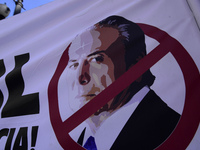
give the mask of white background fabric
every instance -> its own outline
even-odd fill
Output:
[[[198,68],[200,68],[200,53],[199,49],[200,45],[200,33],[195,19],[191,10],[186,1],[178,0],[173,0],[163,1],[153,0],[150,2],[143,0],[136,0],[132,1],[126,0],[102,0],[98,1],[84,0],[71,0],[69,1],[59,0],[50,3],[15,16],[4,20],[0,21],[0,59],[3,59],[6,67],[6,73],[0,79],[0,88],[4,96],[4,100],[3,105],[0,110],[1,111],[8,97],[8,93],[5,82],[5,77],[14,67],[14,56],[20,55],[26,53],[30,53],[30,60],[23,66],[22,71],[23,77],[25,81],[25,86],[24,95],[32,93],[39,92],[40,106],[40,113],[36,115],[30,115],[18,117],[4,118],[0,118],[0,130],[4,128],[17,128],[13,138],[12,147],[18,131],[20,127],[28,127],[28,140],[29,149],[31,148],[30,139],[32,126],[39,126],[39,129],[35,149],[48,149],[57,150],[62,149],[56,138],[49,119],[48,97],[47,92],[48,86],[63,52],[74,37],[85,29],[103,19],[111,15],[119,15],[137,23],[143,23],[157,27],[165,31],[180,42],[192,57]],[[185,85],[182,73],[176,61],[171,54],[167,54],[164,58],[150,69],[156,77],[156,81],[152,87],[161,98],[171,107],[181,114],[183,109],[185,97]],[[65,91],[66,86],[64,77],[65,71],[59,81],[59,95],[61,116],[63,120],[67,119],[73,113],[69,110],[66,98]],[[200,149],[200,126],[187,150],[194,150]],[[147,51],[150,52],[159,43],[152,39],[146,36]],[[5,136],[0,139],[0,145],[5,145],[7,138]],[[0,146],[0,149],[4,149],[4,146]]]

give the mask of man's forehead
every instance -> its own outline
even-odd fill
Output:
[[[85,53],[86,54],[88,54],[93,51],[96,50],[97,47],[101,46],[101,41],[97,38],[101,35],[100,34],[98,31],[94,30],[86,30],[86,31],[76,36],[74,40],[73,40],[71,45],[69,49],[69,56],[81,55]]]
[[[97,51],[106,51],[110,45],[116,41],[118,39],[119,35],[119,31],[116,29],[109,27],[104,27],[94,26],[96,27],[91,29],[91,28],[80,34],[73,40],[71,45],[69,49],[69,55],[70,59],[79,59],[77,58],[84,55],[88,55]]]

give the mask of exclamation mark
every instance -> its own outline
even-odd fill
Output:
[[[31,147],[34,147],[35,147],[36,143],[37,136],[38,130],[38,126],[33,126],[32,129],[31,138],[32,136],[31,141]],[[36,149],[32,148],[31,150],[35,150]]]

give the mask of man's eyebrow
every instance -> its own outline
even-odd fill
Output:
[[[100,50],[102,51],[97,51],[92,53],[87,56],[88,57],[93,56],[91,55],[95,55],[101,53],[105,53],[107,51],[104,50]]]

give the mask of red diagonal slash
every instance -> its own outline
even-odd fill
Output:
[[[76,127],[99,109],[103,106],[111,99],[117,95],[150,68],[162,58],[169,52],[173,54],[180,66],[183,72],[186,84],[186,101],[191,98],[191,95],[194,100],[192,101],[189,100],[189,105],[184,105],[183,117],[181,118],[179,128],[175,130],[175,134],[172,135],[160,148],[164,149],[175,146],[180,149],[187,146],[191,140],[198,126],[199,120],[199,116],[195,120],[189,120],[193,122],[192,130],[190,129],[191,132],[188,137],[184,145],[181,141],[181,145],[173,142],[177,142],[178,135],[183,134],[182,129],[188,128],[188,124],[186,127],[184,124],[187,123],[188,118],[195,113],[197,113],[197,103],[195,100],[200,98],[193,93],[194,92],[189,91],[187,87],[193,82],[193,79],[195,79],[196,86],[193,91],[199,89],[200,85],[199,74],[198,70],[192,59],[187,52],[178,41],[171,37],[165,32],[155,27],[143,24],[137,24],[141,27],[145,34],[157,40],[161,44],[152,51],[135,65],[131,68],[119,78],[97,96],[67,119],[66,121],[62,122],[59,112],[57,86],[58,88],[58,81],[68,62],[68,47],[63,54],[60,60],[57,68],[53,77],[49,84],[48,92],[49,100],[49,105],[50,117],[53,128],[57,138],[61,146],[65,149],[70,149],[83,150],[83,148],[71,139],[68,133]],[[191,112],[191,104],[195,105],[191,114]],[[188,76],[188,72],[192,73],[192,78]],[[187,60],[187,64],[183,61],[182,57]],[[190,67],[185,67],[184,63],[185,64]]]

